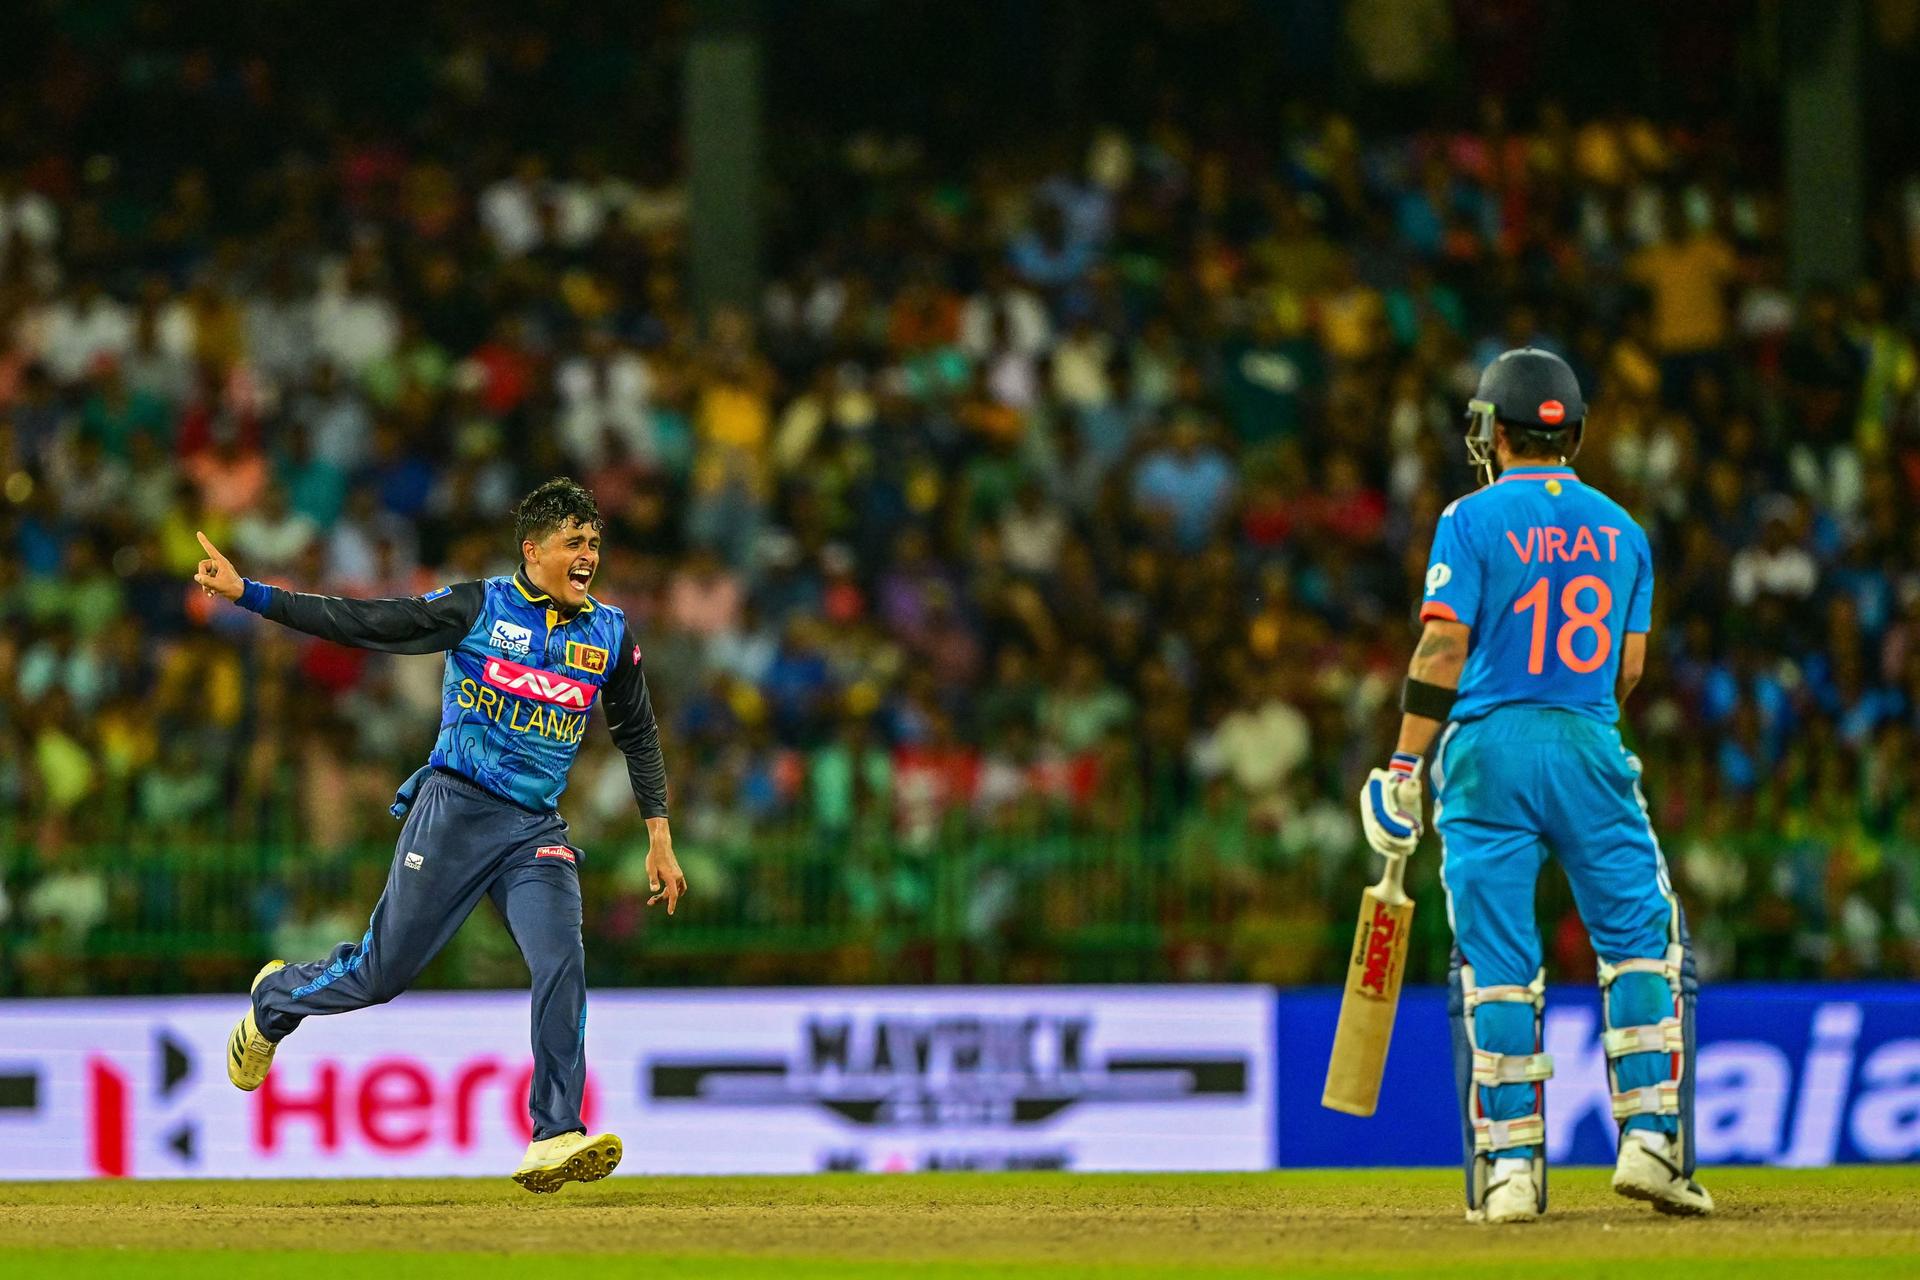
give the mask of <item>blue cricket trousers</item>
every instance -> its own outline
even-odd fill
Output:
[[[582,1129],[580,1110],[584,1085],[585,984],[581,894],[567,826],[557,813],[537,814],[501,800],[456,774],[435,770],[421,782],[401,833],[387,883],[362,940],[341,943],[326,960],[288,965],[265,978],[253,994],[256,1023],[270,1040],[280,1041],[306,1017],[339,1013],[389,1001],[402,993],[455,933],[485,894],[497,906],[531,973],[534,1074],[529,1104],[535,1141]]]
[[[1479,987],[1532,983],[1543,962],[1534,906],[1538,874],[1550,853],[1560,861],[1597,955],[1606,962],[1664,957],[1679,917],[1662,856],[1640,794],[1638,762],[1625,749],[1617,727],[1581,715],[1544,708],[1509,707],[1447,729],[1434,759],[1435,824],[1442,838],[1442,873],[1458,960],[1465,958]],[[1607,995],[1613,1026],[1653,1024],[1674,1011],[1671,990],[1656,974],[1621,975]],[[1509,1055],[1534,1052],[1533,1010],[1521,1004],[1487,1004],[1478,1010],[1474,1031],[1481,1047]],[[1534,1087],[1524,1083],[1481,1088],[1484,1113],[1497,1121],[1531,1112]],[[1659,1053],[1640,1053],[1620,1060],[1621,1084],[1637,1088],[1669,1078],[1670,1066]],[[1672,1116],[1636,1116],[1626,1127],[1676,1131]],[[1529,1147],[1497,1154],[1532,1154]]]

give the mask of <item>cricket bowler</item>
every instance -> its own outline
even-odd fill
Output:
[[[569,1181],[591,1182],[611,1174],[623,1152],[617,1135],[587,1135],[580,1115],[584,1083],[585,985],[577,848],[556,808],[596,699],[601,700],[650,835],[648,906],[664,900],[670,915],[686,890],[668,826],[664,763],[638,646],[620,610],[588,594],[600,563],[602,521],[592,494],[571,480],[555,477],[528,494],[514,513],[522,563],[515,574],[439,587],[419,597],[363,600],[302,594],[244,579],[207,538],[194,581],[208,591],[292,629],[343,644],[401,654],[446,653],[440,729],[427,764],[402,785],[392,812],[405,819],[386,884],[363,938],[342,943],[323,961],[267,964],[253,980],[251,1006],[230,1037],[229,1077],[243,1091],[262,1085],[278,1044],[307,1017],[339,1013],[389,1001],[406,989],[486,895],[493,900],[529,967],[532,983],[532,1141],[512,1178],[531,1192],[553,1192]]]
[[[1449,1003],[1465,1157],[1467,1217],[1493,1223],[1532,1221],[1547,1209],[1544,1088],[1554,1064],[1540,1049],[1545,975],[1534,909],[1537,876],[1549,853],[1561,862],[1599,959],[1604,1048],[1620,1141],[1613,1190],[1669,1214],[1702,1215],[1713,1210],[1712,1197],[1694,1179],[1695,974],[1686,927],[1640,790],[1640,763],[1622,744],[1618,710],[1643,673],[1654,584],[1646,534],[1621,506],[1582,482],[1569,465],[1581,442],[1586,408],[1573,370],[1549,351],[1525,348],[1506,352],[1485,369],[1468,408],[1467,445],[1484,487],[1448,505],[1437,523],[1420,616],[1425,627],[1404,683],[1400,737],[1389,767],[1372,771],[1360,801],[1370,845],[1389,857],[1409,854],[1422,833],[1421,767],[1429,753],[1449,919],[1454,934]]]

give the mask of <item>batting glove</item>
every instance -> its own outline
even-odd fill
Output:
[[[1400,751],[1393,756],[1388,769],[1372,769],[1360,798],[1360,812],[1368,843],[1376,851],[1387,857],[1404,857],[1414,850],[1423,831],[1423,791],[1419,776],[1420,756]]]

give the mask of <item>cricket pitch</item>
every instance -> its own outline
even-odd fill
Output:
[[[1653,1273],[1708,1277],[1920,1276],[1920,1166],[1857,1166],[1821,1170],[1705,1169],[1701,1175],[1720,1205],[1712,1220],[1672,1220],[1609,1194],[1606,1169],[1555,1171],[1551,1215],[1536,1225],[1487,1229],[1462,1222],[1456,1171],[1396,1170],[1210,1175],[827,1175],[799,1178],[657,1178],[627,1175],[537,1198],[500,1179],[0,1184],[0,1274],[25,1277],[195,1278],[222,1274],[335,1280],[343,1274],[401,1274],[412,1280],[644,1275],[665,1280],[952,1278],[1001,1276],[1037,1280],[1412,1276],[1618,1277],[1638,1263]]]

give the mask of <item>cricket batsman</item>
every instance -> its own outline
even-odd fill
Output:
[[[1361,797],[1362,820],[1372,847],[1386,855],[1409,854],[1423,832],[1421,767],[1429,755],[1453,948],[1449,1004],[1465,1157],[1467,1218],[1495,1223],[1533,1220],[1546,1210],[1544,1087],[1554,1064],[1540,1049],[1545,975],[1534,910],[1536,879],[1549,853],[1561,862],[1597,954],[1613,1116],[1622,1129],[1612,1189],[1670,1214],[1707,1215],[1714,1203],[1694,1175],[1695,977],[1687,931],[1640,789],[1641,764],[1622,744],[1618,710],[1643,673],[1654,583],[1646,534],[1620,505],[1581,482],[1569,464],[1580,446],[1586,409],[1576,377],[1562,358],[1525,347],[1505,353],[1485,369],[1468,408],[1467,446],[1484,487],[1448,505],[1437,522],[1421,615],[1425,627],[1404,683],[1399,741],[1388,768],[1373,770]]]
[[[556,808],[596,698],[601,701],[649,832],[649,906],[664,900],[671,915],[686,888],[668,827],[664,764],[639,649],[621,611],[588,594],[600,562],[602,521],[591,493],[569,479],[555,477],[528,494],[514,513],[522,564],[514,574],[441,587],[416,598],[358,600],[297,593],[242,578],[205,535],[195,582],[205,589],[290,628],[342,644],[404,654],[446,653],[439,735],[426,764],[402,785],[392,812],[404,821],[387,882],[363,938],[342,943],[323,961],[267,964],[253,980],[251,1006],[230,1037],[228,1072],[234,1085],[249,1092],[264,1082],[278,1044],[307,1017],[340,1013],[391,1000],[406,989],[486,895],[493,900],[528,965],[532,981],[532,1141],[512,1178],[531,1192],[607,1177],[623,1155],[617,1135],[587,1135],[580,1112],[584,1085],[585,985],[577,848]]]

